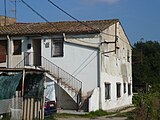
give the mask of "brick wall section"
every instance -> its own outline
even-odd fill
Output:
[[[15,18],[7,17],[6,18],[6,25],[8,25],[16,23],[16,19]],[[5,24],[5,16],[0,16],[0,26],[4,26]]]

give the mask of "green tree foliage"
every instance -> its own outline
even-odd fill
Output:
[[[133,47],[133,83],[136,84],[141,84],[146,83],[152,85],[156,84],[160,84],[160,43],[156,41],[148,41],[144,42],[140,41],[140,42],[135,43]]]

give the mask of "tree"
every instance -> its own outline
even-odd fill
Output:
[[[140,42],[135,43],[133,47],[133,56],[133,83],[134,85],[147,83],[148,84],[152,85],[155,84],[160,84],[160,43],[156,41],[148,41],[144,42],[140,41]]]

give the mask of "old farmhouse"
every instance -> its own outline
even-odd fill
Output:
[[[131,63],[132,49],[131,45],[123,28],[122,25],[118,19],[112,19],[109,20],[81,21],[83,22],[72,21],[40,23],[13,23],[9,25],[0,27],[0,67],[7,68],[29,68],[48,71],[46,74],[47,78],[55,82],[55,89],[57,102],[59,108],[68,109],[82,109],[86,111],[94,111],[99,109],[108,110],[113,110],[122,108],[128,106],[132,104],[132,67]]]

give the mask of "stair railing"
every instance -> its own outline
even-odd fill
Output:
[[[17,64],[14,68],[22,68],[26,66],[27,64],[26,63],[26,59],[30,59],[29,58],[31,54],[30,52],[24,52],[24,58],[19,62]]]
[[[77,103],[78,105],[76,106],[79,106],[79,104],[81,101],[81,94],[82,86],[82,82],[64,70],[52,62],[45,58],[46,57],[41,56],[41,65],[39,66],[35,65],[37,64],[33,62],[34,63],[30,65],[30,59],[35,57],[33,57],[35,53],[31,52],[27,52],[25,53],[24,54],[24,58],[14,67],[17,68],[24,68],[26,66],[34,66],[42,68],[40,69],[48,70],[51,75],[56,78],[57,82],[58,82],[64,86],[65,86],[69,89],[70,89],[76,93],[77,99]],[[34,61],[33,59],[32,61]]]
[[[57,82],[58,82],[73,90],[78,93],[81,90],[82,86],[82,82],[80,81],[76,78],[58,66],[44,57],[42,55],[41,58],[41,66],[38,67],[41,67],[43,69],[48,70],[52,76],[53,75],[56,78]],[[30,59],[32,55],[33,57],[35,53],[29,52],[25,52],[24,54],[24,58],[14,67],[17,68],[24,68],[26,66],[30,66]],[[31,65],[34,66],[34,64]],[[36,63],[35,66],[37,66]]]
[[[82,82],[80,81],[76,78],[61,68],[53,63],[54,62],[49,61],[49,60],[42,56],[42,65],[43,69],[50,71],[51,74],[56,77],[57,80],[60,80],[57,82],[61,82],[60,83],[65,85],[71,89],[78,93],[81,89],[82,87]]]

